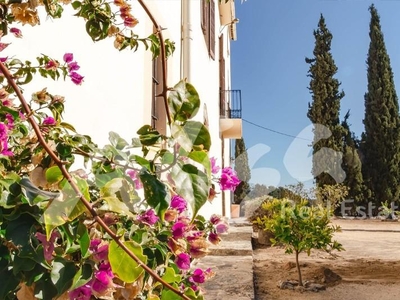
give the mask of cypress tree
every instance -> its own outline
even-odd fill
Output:
[[[363,156],[363,163],[362,167],[364,182],[367,188],[366,198],[379,206],[382,202],[398,200],[400,186],[399,182],[400,144],[400,124],[398,98],[397,98],[390,61],[386,48],[380,22],[380,17],[373,4],[369,8],[371,15],[369,37],[370,35],[370,42],[367,61],[368,90],[364,97],[365,103],[365,117],[363,121],[365,127],[365,131],[362,136],[362,141],[361,148]]]
[[[341,162],[343,150],[343,135],[344,131],[339,119],[340,105],[340,101],[344,96],[344,92],[339,90],[340,82],[334,77],[338,70],[331,53],[331,42],[333,37],[326,26],[324,16],[321,14],[317,30],[314,30],[315,44],[313,53],[315,58],[306,58],[306,62],[310,65],[308,76],[311,78],[309,88],[312,98],[312,103],[309,102],[308,117],[314,125],[313,158],[313,164],[312,171],[318,188],[326,185],[334,185],[343,181],[345,174],[342,169]]]
[[[345,131],[344,140],[344,149],[343,162],[342,166],[346,174],[343,184],[348,187],[348,197],[356,202],[362,201],[364,188],[363,183],[362,170],[362,166],[361,161],[359,155],[358,144],[357,140],[354,134],[350,129],[350,125],[348,121],[350,114],[351,113],[347,112],[342,123],[342,125]]]
[[[235,140],[235,164],[234,168],[241,182],[236,188],[234,194],[234,204],[240,204],[243,199],[248,195],[251,189],[250,188],[249,182],[251,178],[251,174],[248,162],[248,157],[247,152],[243,138]]]

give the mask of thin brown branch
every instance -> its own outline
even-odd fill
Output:
[[[160,42],[162,66],[162,80],[163,84],[162,88],[162,92],[161,94],[163,98],[165,109],[167,117],[168,123],[171,127],[171,118],[168,106],[167,97],[169,96],[167,95],[169,88],[168,90],[167,81],[167,61],[166,54],[165,43],[162,32],[163,28],[159,25],[157,21],[149,9],[146,5],[143,0],[138,0],[139,3],[145,11],[147,15],[148,15],[152,22],[154,27],[157,29],[157,33],[159,37]]]
[[[54,161],[55,163],[60,169],[62,173],[78,196],[80,200],[91,214],[94,219],[109,235],[118,245],[125,252],[141,267],[151,276],[157,281],[178,295],[183,299],[190,300],[187,296],[185,296],[182,292],[163,280],[163,279],[144,263],[132,252],[124,244],[120,239],[104,222],[97,213],[88,200],[84,197],[79,188],[66,168],[64,163],[60,160],[54,151],[49,147],[44,138],[37,123],[31,114],[31,110],[20,90],[8,70],[2,62],[0,62],[0,70],[6,78],[8,82],[15,92],[20,101],[29,122],[38,138],[39,142]]]

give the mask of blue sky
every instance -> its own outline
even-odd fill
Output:
[[[252,183],[260,183],[275,185],[284,185],[302,181],[308,186],[312,185],[311,173],[310,142],[306,139],[312,139],[310,122],[307,117],[308,103],[312,100],[308,88],[310,78],[306,76],[310,65],[305,63],[305,57],[311,58],[315,40],[313,34],[322,12],[329,29],[333,35],[332,46],[332,54],[338,68],[337,79],[342,82],[341,88],[346,94],[341,103],[341,117],[350,109],[350,122],[352,131],[359,137],[363,131],[364,105],[364,95],[367,89],[366,61],[369,44],[369,27],[370,15],[368,8],[373,2],[379,13],[387,50],[390,57],[396,87],[400,88],[400,1],[392,0],[371,1],[357,0],[248,0],[244,2],[236,1],[236,15],[240,21],[237,25],[237,41],[232,43],[232,88],[242,90],[243,137],[249,152],[250,166],[252,170]],[[272,132],[253,125],[245,121],[293,136],[298,136],[305,139],[297,139]]]

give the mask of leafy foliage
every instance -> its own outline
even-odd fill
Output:
[[[333,234],[341,229],[337,226],[330,225],[331,212],[322,206],[308,206],[305,200],[298,203],[285,199],[272,199],[263,203],[262,207],[266,212],[264,216],[258,218],[255,222],[265,230],[272,232],[274,237],[271,241],[273,245],[280,244],[285,247],[285,252],[289,254],[295,253],[296,257],[296,262],[299,278],[299,286],[303,285],[299,261],[299,253],[306,252],[309,256],[312,249],[324,250],[329,252],[333,250],[343,250],[342,245],[333,239]]]

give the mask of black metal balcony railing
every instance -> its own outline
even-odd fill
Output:
[[[241,90],[220,90],[220,117],[223,118],[229,118],[238,119],[242,118],[242,111],[241,94]]]

